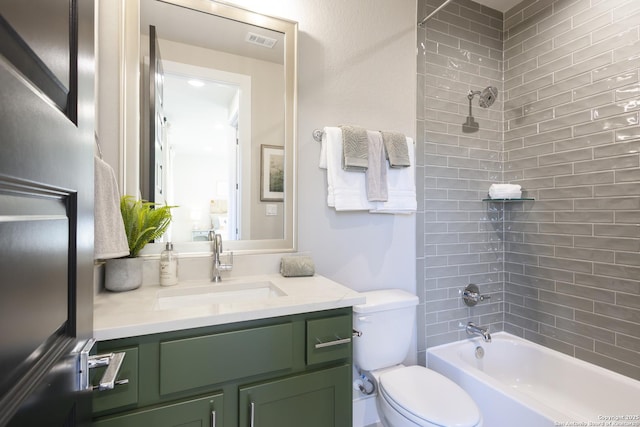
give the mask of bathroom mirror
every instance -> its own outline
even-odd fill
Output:
[[[167,236],[182,253],[210,253],[212,248],[208,239],[211,230],[222,235],[225,249],[242,252],[278,252],[295,250],[295,192],[296,53],[297,23],[206,0],[139,0],[139,47],[140,105],[139,181],[143,199],[176,205],[171,233]],[[160,253],[163,243],[147,245],[143,254]],[[127,169],[133,168],[128,159]]]

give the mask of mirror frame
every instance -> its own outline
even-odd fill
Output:
[[[297,205],[296,201],[297,155],[297,49],[298,27],[297,22],[265,15],[235,6],[208,0],[157,0],[166,3],[188,8],[284,33],[285,109],[285,164],[284,239],[247,240],[225,241],[223,246],[226,251],[233,251],[238,255],[247,254],[293,252],[297,251]],[[140,8],[138,0],[121,0],[120,7],[122,29],[121,50],[121,126],[120,166],[122,171],[121,182],[125,194],[140,194],[140,78],[141,74],[139,54],[140,48]],[[174,246],[181,256],[208,256],[212,254],[211,242],[175,242]],[[150,243],[141,251],[141,256],[158,257],[165,243]]]

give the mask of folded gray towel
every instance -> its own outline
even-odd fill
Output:
[[[389,132],[381,131],[386,153],[386,157],[389,161],[389,166],[392,168],[401,168],[410,166],[410,162],[406,137],[404,134],[397,132]]]
[[[315,273],[315,268],[313,260],[310,256],[285,256],[281,258],[280,269],[281,275],[285,277],[294,277],[313,276]]]
[[[367,135],[369,140],[369,167],[365,173],[366,179],[366,183],[367,197],[368,201],[375,201],[384,202],[388,201],[387,169],[382,138],[380,132],[374,131],[367,131]]]
[[[343,145],[342,168],[346,171],[350,171],[363,172],[367,170],[368,166],[368,141],[366,131],[364,128],[353,126],[340,126],[342,131]]]

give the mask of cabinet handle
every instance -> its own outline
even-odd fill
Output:
[[[325,342],[320,342],[316,344],[315,345],[316,350],[317,349],[345,344],[349,343],[351,342],[351,338],[345,338],[343,339],[339,337],[337,337],[338,339],[333,341]],[[316,340],[320,341],[319,339]]]
[[[211,412],[211,427],[216,427],[216,411],[214,410],[212,411]]]
[[[252,402],[250,402],[250,427],[255,427],[255,404],[252,400]]]

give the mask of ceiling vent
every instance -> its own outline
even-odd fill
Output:
[[[245,40],[250,43],[251,43],[267,48],[273,48],[277,41],[276,39],[271,38],[254,33],[248,32]]]

